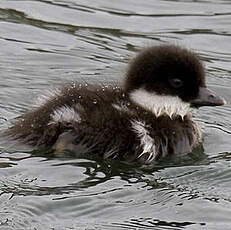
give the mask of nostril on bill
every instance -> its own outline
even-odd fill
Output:
[[[213,94],[209,95],[209,98],[215,98],[215,96],[216,95]]]

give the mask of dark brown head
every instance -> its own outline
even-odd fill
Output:
[[[172,45],[161,45],[147,48],[135,57],[130,64],[125,80],[125,89],[130,95],[141,90],[153,95],[170,96],[180,98],[183,102],[188,103],[193,107],[208,106],[213,106],[224,105],[225,101],[211,92],[211,91],[206,88],[204,67],[196,54],[187,49]]]

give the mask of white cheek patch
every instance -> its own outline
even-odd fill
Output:
[[[149,134],[149,132],[145,126],[146,126],[144,122],[142,121],[133,120],[132,122],[131,120],[132,125],[132,129],[133,129],[140,139],[140,143],[143,149],[142,153],[137,157],[139,158],[143,156],[143,155],[148,154],[148,159],[147,157],[146,163],[149,163],[155,160],[157,156],[158,152],[158,149],[155,143],[155,141]]]
[[[193,110],[191,108],[189,103],[184,102],[177,96],[158,95],[154,93],[151,93],[143,89],[137,89],[130,93],[130,96],[131,100],[140,106],[150,111],[157,117],[161,116],[162,115],[167,115],[171,118],[178,115],[182,117],[182,119],[189,113]]]
[[[50,120],[49,124],[60,122],[81,122],[81,118],[77,111],[73,108],[66,106],[64,106],[59,108],[52,113],[50,117],[51,117],[51,122]]]

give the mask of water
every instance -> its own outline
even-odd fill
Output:
[[[201,109],[196,117],[204,128],[204,147],[187,157],[162,162],[158,165],[147,168],[126,165],[118,162],[103,162],[99,160],[65,158],[61,159],[49,158],[45,156],[32,156],[29,148],[24,146],[12,146],[8,143],[1,143],[0,168],[0,229],[85,229],[89,230],[104,229],[129,229],[133,230],[150,229],[166,230],[175,229],[220,229],[227,230],[231,228],[231,167],[230,140],[231,124],[230,117],[231,113],[230,98],[231,48],[230,43],[231,2],[226,0],[182,1],[160,0],[156,1],[126,0],[113,1],[99,0],[94,1],[86,0],[1,0],[0,5],[0,122],[1,128],[7,127],[12,119],[28,109],[34,104],[34,99],[48,89],[65,82],[75,80],[97,82],[115,82],[121,80],[128,61],[139,49],[148,45],[169,42],[186,46],[197,51],[203,59],[207,69],[209,86],[228,101],[228,105],[222,107]]]

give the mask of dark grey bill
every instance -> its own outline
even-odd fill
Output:
[[[199,89],[199,93],[197,98],[190,101],[190,102],[193,107],[210,106],[218,106],[225,105],[226,103],[226,101],[222,98],[216,95],[210,90],[205,87],[200,87]]]

